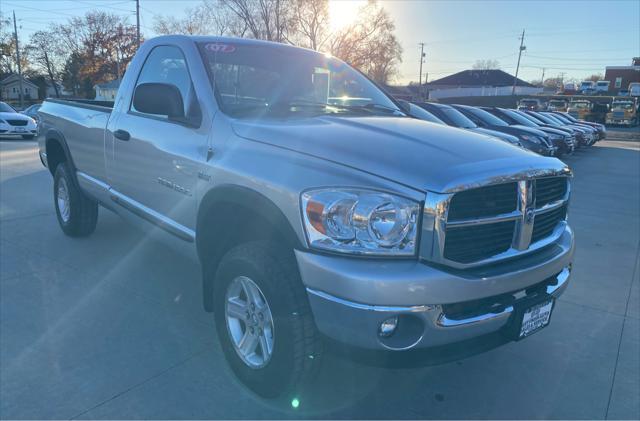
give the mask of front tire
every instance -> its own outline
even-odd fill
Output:
[[[291,399],[299,396],[316,372],[322,358],[322,343],[314,323],[304,288],[300,279],[294,256],[279,251],[276,244],[264,242],[251,242],[233,248],[222,259],[216,274],[214,289],[214,311],[216,328],[227,361],[238,378],[250,389],[261,397]]]
[[[54,204],[58,221],[61,228],[66,235],[73,237],[82,237],[90,235],[95,229],[97,224],[98,210],[98,206],[97,202],[89,198],[78,188],[76,183],[66,162],[61,162],[56,168],[54,175]]]

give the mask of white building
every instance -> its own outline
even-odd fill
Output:
[[[108,101],[114,101],[120,84],[120,80],[114,80],[109,82],[95,85],[94,88],[96,92],[95,100]]]
[[[426,85],[428,90],[430,99],[436,99],[452,97],[481,96],[507,96],[512,94],[514,80],[514,76],[498,69],[490,69],[488,70],[467,70],[456,73],[431,82]],[[520,79],[516,79],[515,95],[531,95],[540,93],[544,90]]]
[[[12,100],[18,100],[20,97],[20,77],[16,74],[12,74],[0,81],[0,90],[3,99]],[[26,100],[31,100],[40,98],[38,94],[39,90],[38,86],[23,77],[22,79],[23,97]]]

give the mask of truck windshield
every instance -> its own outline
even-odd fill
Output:
[[[389,97],[364,76],[340,60],[312,51],[268,44],[254,45],[239,42],[225,41],[201,43],[200,49],[208,69],[217,100],[223,112],[235,117],[275,116],[341,114],[405,116]]]
[[[572,102],[569,104],[569,108],[582,109],[586,109],[589,107],[589,103],[583,102]]]
[[[633,108],[633,107],[632,103],[626,102],[613,102],[612,105],[612,109],[625,110],[629,110]]]

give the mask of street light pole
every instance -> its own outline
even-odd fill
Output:
[[[515,91],[517,82],[517,80],[519,69],[521,59],[521,55],[524,50],[526,50],[526,48],[523,43],[524,41],[525,30],[523,29],[522,35],[520,38],[521,42],[520,43],[518,59],[513,85],[512,90],[512,96],[515,95]]]
[[[419,43],[419,44],[421,48],[420,56],[419,73],[419,88],[418,90],[420,99],[421,101],[423,96],[422,81],[422,69],[425,55],[424,50],[424,43]]]
[[[139,0],[135,0],[136,2],[136,13],[137,33],[137,47],[139,50],[140,44],[140,9]]]
[[[13,11],[14,34],[16,47],[16,51],[17,63],[19,79],[19,87],[20,91],[19,96],[20,104],[20,108],[24,110],[24,96],[23,98],[24,92],[23,81],[21,67],[21,62],[20,57],[18,37],[17,32],[17,28],[15,15],[15,11]]]

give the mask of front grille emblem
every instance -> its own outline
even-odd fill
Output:
[[[525,250],[529,248],[531,241],[535,216],[535,180],[523,180],[518,182],[518,209],[520,213],[520,218],[516,220],[516,227],[514,235],[513,246],[516,250]]]

